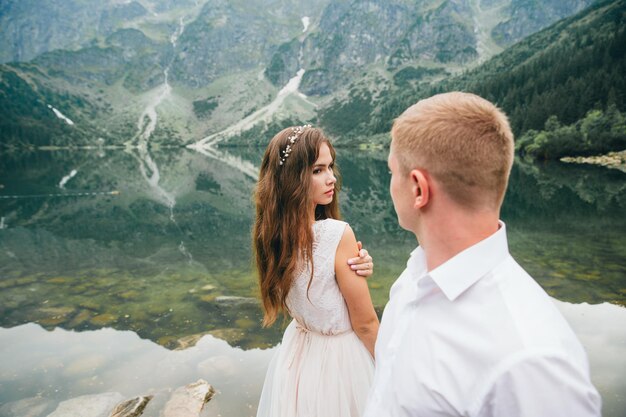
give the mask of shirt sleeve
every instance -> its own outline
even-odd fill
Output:
[[[561,357],[543,355],[521,360],[509,367],[496,378],[490,389],[479,406],[478,417],[494,417],[498,416],[517,417],[601,417],[601,399],[597,391],[590,381],[587,374],[571,364],[571,362]]]

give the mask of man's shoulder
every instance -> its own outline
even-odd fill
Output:
[[[471,406],[473,415],[489,416],[500,415],[526,414],[522,409],[542,415],[559,416],[600,416],[601,398],[590,380],[588,364],[585,357],[569,354],[560,349],[527,349],[510,356],[500,363],[498,367],[484,377],[476,392]],[[552,398],[555,402],[540,403],[538,408],[531,403],[539,398]],[[498,405],[493,409],[494,404]]]
[[[497,322],[491,324],[501,326],[501,336],[508,334],[509,340],[516,342],[508,345],[509,352],[503,351],[503,361],[507,357],[533,357],[534,353],[548,352],[552,355],[559,355],[579,357],[582,350],[580,342],[552,299],[546,292],[510,255],[492,271],[492,276],[484,284],[483,290],[488,292],[483,295],[484,308],[491,309],[494,317],[498,317]],[[482,322],[487,325],[492,322],[486,319]]]

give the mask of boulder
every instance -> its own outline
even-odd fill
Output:
[[[199,417],[204,406],[213,396],[215,392],[212,386],[205,381],[201,379],[196,382],[177,389],[166,404],[162,414],[165,417]]]
[[[137,417],[141,415],[149,401],[154,397],[150,395],[151,396],[139,396],[122,402],[117,405],[110,413],[109,417]]]

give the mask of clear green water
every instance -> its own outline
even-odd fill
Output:
[[[224,149],[218,159],[187,150],[161,151],[145,155],[135,150],[35,152],[0,156],[0,404],[38,396],[56,402],[86,393],[118,391],[131,396],[158,387],[166,389],[211,376],[221,394],[206,407],[205,415],[253,415],[271,348],[280,341],[280,327],[262,330],[252,267],[249,236],[254,207],[251,198],[255,180],[251,175],[260,160],[262,150]],[[626,347],[626,330],[588,326],[581,317],[595,317],[609,325],[626,322],[626,173],[601,167],[516,162],[501,217],[507,223],[511,253],[559,303],[591,355],[593,374],[595,357],[602,370],[607,360],[615,366],[599,373],[596,382],[605,396],[605,415],[623,415],[625,383],[618,377],[621,354],[610,356]],[[339,149],[338,161],[345,182],[341,195],[344,219],[350,223],[377,263],[375,276],[368,281],[377,310],[383,311],[389,288],[404,267],[408,254],[416,245],[415,238],[399,228],[388,193],[386,152]],[[149,373],[137,364],[138,358],[178,363],[178,371],[165,371],[157,366]],[[78,172],[60,188],[61,179],[75,169]],[[108,341],[113,344],[106,351],[96,352]],[[154,372],[160,371],[159,384],[154,384]],[[607,339],[596,347],[594,340]],[[19,367],[18,361],[31,365]]]

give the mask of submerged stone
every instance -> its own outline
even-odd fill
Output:
[[[36,282],[37,278],[31,276],[13,279],[7,279],[6,277],[0,281],[0,289],[4,289],[8,288],[17,287],[28,285]]]
[[[54,327],[60,325],[60,324],[65,322],[66,320],[65,316],[56,316],[52,317],[49,317],[41,319],[37,321],[41,326],[46,327]]]
[[[588,281],[599,280],[600,278],[599,276],[591,274],[586,272],[581,272],[583,273],[574,273],[573,276],[577,279]]]
[[[39,311],[44,314],[50,316],[67,316],[72,315],[75,311],[76,310],[72,307],[43,307],[45,308],[40,308]]]
[[[54,403],[50,400],[39,397],[31,397],[12,402],[7,403],[0,406],[0,416],[5,417],[39,417],[50,411],[54,408]]]
[[[155,303],[147,305],[147,310],[149,314],[150,315],[154,317],[160,316],[164,314],[169,312],[170,308],[167,304],[168,303],[163,303],[153,304]]]
[[[230,296],[219,296],[215,298],[216,302],[222,305],[235,306],[245,304],[256,304],[258,299],[250,297]]]
[[[141,294],[137,291],[133,290],[128,290],[130,291],[121,292],[123,293],[119,294],[120,297],[125,300],[130,300],[138,298],[140,295]]]
[[[28,285],[34,283],[38,281],[37,277],[31,276],[27,276],[29,277],[24,277],[16,279],[14,285],[17,286],[21,286]]]
[[[102,306],[98,303],[94,301],[89,299],[84,299],[86,300],[81,301],[79,305],[84,308],[94,311],[99,311],[101,307]]]
[[[209,294],[205,294],[207,295],[202,295],[200,298],[201,301],[205,302],[210,303],[214,302],[217,297],[215,295]]]
[[[76,294],[82,294],[88,290],[89,288],[87,285],[83,284],[81,285],[71,285],[68,289],[71,293]]]
[[[74,308],[68,307],[46,307],[39,309],[39,312],[46,316],[36,321],[41,325],[46,327],[53,326],[57,326],[62,323],[66,322],[75,312]]]
[[[69,324],[70,328],[75,328],[81,325],[90,320],[92,314],[93,313],[88,310],[81,310],[70,322]]]
[[[15,282],[15,280],[5,279],[4,280],[0,280],[0,290],[13,287]]]
[[[105,326],[113,323],[117,320],[117,316],[107,313],[103,314],[101,314],[94,317],[90,320],[91,323],[95,325],[101,326]]]
[[[58,406],[55,411],[46,417],[108,417],[111,410],[125,398],[119,393],[113,391],[108,393],[82,396],[61,402]]]
[[[246,317],[242,318],[240,318],[235,320],[235,324],[238,328],[242,329],[247,330],[254,328],[258,326],[258,323],[251,319]]]

